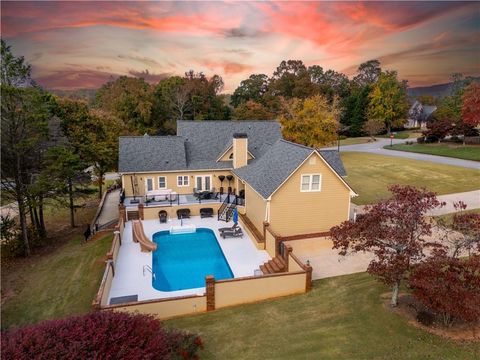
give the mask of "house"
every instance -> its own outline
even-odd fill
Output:
[[[432,106],[424,105],[417,100],[413,104],[410,108],[408,112],[409,116],[407,124],[404,126],[407,128],[415,128],[413,127],[426,128],[427,121],[430,121],[433,114],[437,109],[437,106]]]
[[[156,219],[160,210],[166,211],[170,217],[176,217],[178,209],[188,209],[192,215],[199,215],[201,209],[207,207],[212,209],[219,220],[230,220],[233,208],[237,208],[242,222],[255,237],[260,248],[266,237],[265,228],[282,240],[318,236],[327,233],[331,227],[349,218],[351,197],[356,195],[345,179],[346,173],[338,152],[310,148],[287,141],[282,138],[280,124],[275,121],[177,121],[177,136],[135,136],[121,137],[119,141],[119,172],[122,178],[123,200],[128,218]]]

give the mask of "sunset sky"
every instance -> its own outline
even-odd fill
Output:
[[[218,2],[1,2],[2,37],[12,46],[15,55],[23,55],[33,68],[33,77],[43,86],[56,89],[96,88],[108,80],[120,75],[142,76],[152,83],[171,74],[182,74],[188,70],[202,71],[207,75],[220,74],[225,82],[225,92],[232,92],[241,81],[253,73],[264,73],[270,76],[281,60],[300,59],[308,65],[319,64],[325,69],[333,69],[351,76],[360,63],[373,58],[379,59],[385,68],[398,70],[400,77],[408,80],[411,87],[447,82],[451,73],[460,72],[466,75],[480,75],[480,3],[442,2]]]

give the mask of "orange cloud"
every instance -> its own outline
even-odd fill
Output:
[[[227,75],[243,73],[255,70],[253,66],[236,62],[228,61],[217,61],[205,60],[200,63],[213,71],[220,69]]]

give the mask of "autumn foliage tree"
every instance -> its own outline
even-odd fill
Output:
[[[480,84],[475,82],[466,87],[463,96],[462,116],[463,122],[472,126],[476,126],[480,125]]]
[[[409,285],[412,289],[414,296],[418,299],[429,309],[441,315],[444,324],[448,326],[452,324],[453,320],[457,318],[467,322],[477,322],[480,318],[480,256],[476,255],[465,259],[443,256],[436,256],[431,258],[415,267],[409,277]]]
[[[398,302],[398,293],[401,282],[413,265],[425,258],[427,249],[440,248],[440,244],[427,240],[432,233],[433,224],[425,218],[425,214],[429,211],[443,205],[437,198],[435,193],[409,186],[392,185],[389,189],[392,193],[392,197],[385,201],[365,207],[365,214],[355,222],[347,221],[330,229],[334,249],[340,250],[339,254],[344,256],[349,253],[364,252],[371,252],[374,256],[368,267],[367,271],[378,278],[386,284],[392,287],[391,305],[396,306]]]
[[[336,139],[340,113],[337,99],[336,98],[330,103],[324,95],[316,95],[304,100],[296,99],[289,100],[285,102],[283,115],[280,118],[284,138],[288,140],[308,146],[315,147],[330,144]]]

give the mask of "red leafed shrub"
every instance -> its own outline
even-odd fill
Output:
[[[450,325],[455,317],[466,322],[475,322],[480,320],[480,256],[475,255],[465,259],[461,259],[443,256],[435,256],[416,266],[410,275],[409,280],[409,285],[413,291],[413,295],[431,310],[442,316],[443,321],[445,325]]]
[[[197,353],[203,346],[201,339],[197,336],[174,330],[167,330],[163,328],[160,321],[148,315],[135,315],[118,312],[97,312],[86,315],[57,320],[46,321],[33,325],[8,331],[2,333],[1,354],[3,359],[121,359],[198,359]]]

